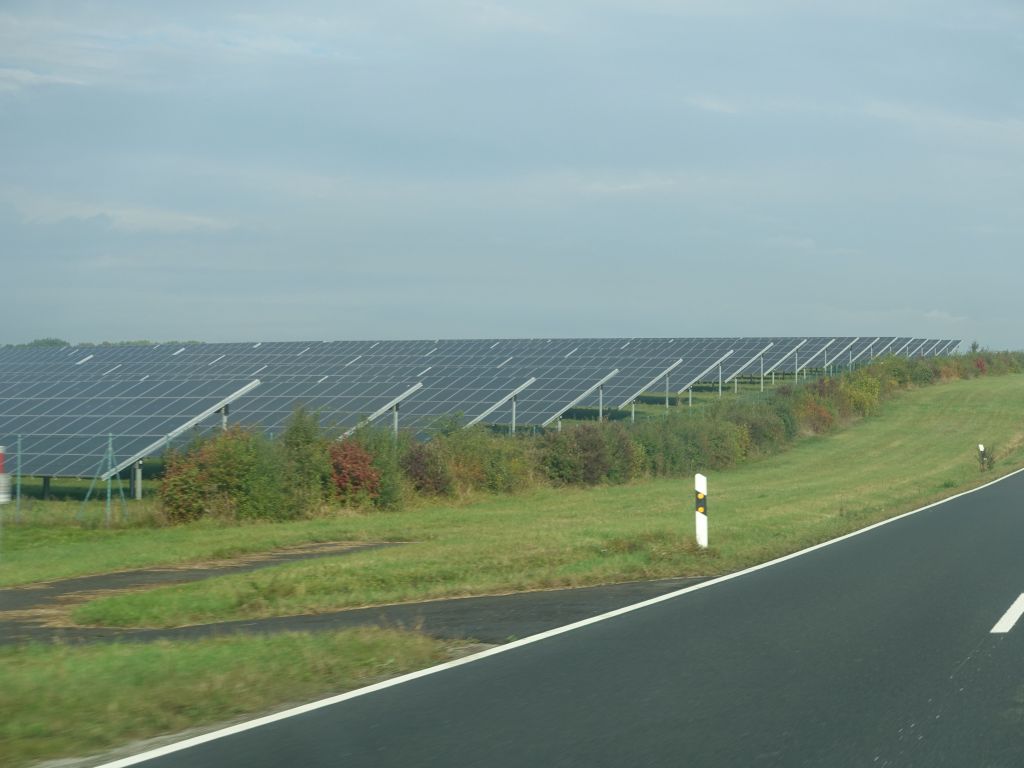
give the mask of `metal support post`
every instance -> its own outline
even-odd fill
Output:
[[[513,436],[516,431],[517,405],[517,396],[513,396],[511,402],[512,409],[511,418],[511,428],[510,432]]]
[[[722,366],[719,362],[718,367],[718,394],[721,399],[722,396]]]
[[[109,528],[111,521],[111,507],[112,485],[112,478],[109,474],[106,480],[105,524]],[[114,468],[112,440],[112,435],[108,434],[107,463],[107,468],[108,472]]]
[[[395,403],[392,409],[392,419],[393,435],[395,440],[397,440],[399,427],[399,404]]]
[[[631,418],[630,416],[631,423],[635,423],[635,401],[634,401],[630,403],[631,411]]]
[[[669,392],[670,392],[669,376],[666,373],[665,382],[665,404],[666,410],[669,410],[670,406]]]
[[[603,421],[603,385],[598,387],[599,401],[599,416],[598,421],[601,422]]]

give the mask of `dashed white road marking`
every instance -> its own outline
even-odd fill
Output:
[[[1024,594],[1021,594],[1002,617],[989,632],[995,634],[1004,634],[1010,632],[1014,626],[1024,613]]]

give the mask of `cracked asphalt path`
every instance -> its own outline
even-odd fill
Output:
[[[287,562],[346,554],[391,544],[334,543],[309,546],[242,558],[226,563],[144,569],[89,576],[0,590],[0,645],[33,642],[89,642],[177,640],[260,633],[337,630],[363,626],[377,626],[412,629],[443,639],[473,639],[486,643],[502,643],[596,615],[703,581],[699,578],[673,578],[588,587],[437,600],[289,616],[239,620],[161,629],[53,626],[53,617],[67,606],[99,594],[196,581],[225,574],[247,572]]]

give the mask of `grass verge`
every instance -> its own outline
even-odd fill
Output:
[[[1024,376],[1012,375],[937,385],[907,393],[886,404],[880,413],[832,436],[806,439],[787,452],[711,477],[711,550],[698,551],[692,542],[692,486],[688,481],[662,480],[592,489],[543,489],[459,507],[441,505],[399,513],[358,516],[330,522],[344,538],[370,539],[394,536],[419,542],[406,547],[274,567],[255,574],[228,576],[188,585],[101,599],[80,606],[74,613],[77,622],[113,626],[163,626],[319,611],[403,601],[672,576],[713,575],[734,571],[836,536],[978,484],[996,474],[980,475],[974,452],[979,441],[995,448],[998,473],[1024,465]]]
[[[299,633],[259,637],[78,647],[38,645],[0,648],[0,761],[5,766],[23,765],[37,759],[94,753],[133,741],[267,710],[291,702],[301,702],[346,691],[450,659],[454,646],[412,633],[369,628],[311,635]]]

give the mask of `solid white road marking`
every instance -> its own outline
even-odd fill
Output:
[[[468,664],[616,617],[629,613],[762,570],[861,535],[982,490],[1022,473],[1024,469],[1018,469],[975,488],[879,522],[853,532],[758,565],[599,615],[486,650],[479,653],[331,697],[316,701],[287,710],[224,728],[101,765],[96,768],[125,768],[202,744],[346,701],[417,679]]]
[[[1024,613],[1024,594],[1021,594],[992,629],[989,633],[996,634],[1001,634],[1010,632],[1014,626]]]

